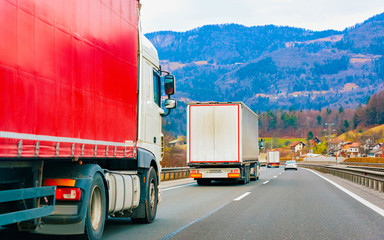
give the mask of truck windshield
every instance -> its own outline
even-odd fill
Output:
[[[160,76],[157,71],[153,71],[153,82],[154,98],[154,102],[160,107],[161,107],[160,104],[161,89],[160,86]]]

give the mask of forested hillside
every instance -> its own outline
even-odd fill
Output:
[[[146,34],[158,50],[163,68],[170,70],[177,77],[177,99],[182,102],[195,101],[242,101],[257,112],[275,112],[278,119],[286,111],[290,114],[294,111],[303,115],[312,115],[322,108],[321,116],[327,108],[337,112],[341,105],[344,109],[355,109],[360,105],[364,106],[372,95],[384,87],[384,13],[343,31],[326,31],[318,32],[290,27],[268,26],[247,27],[235,24],[211,25],[184,32],[158,32]],[[170,117],[165,121],[167,129],[178,134],[185,133],[185,111],[183,103],[176,112],[177,118]],[[287,130],[286,134],[305,134],[294,130]],[[299,129],[304,128],[298,117]]]

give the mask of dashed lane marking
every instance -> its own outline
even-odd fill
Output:
[[[251,193],[252,192],[247,192],[242,195],[234,199],[233,201],[239,201]]]

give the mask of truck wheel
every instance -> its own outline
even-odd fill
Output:
[[[238,183],[243,185],[247,184],[247,183],[246,179],[242,179],[244,180],[239,180]]]
[[[155,218],[157,210],[158,200],[158,183],[157,179],[156,172],[153,167],[150,167],[147,178],[148,179],[147,184],[147,194],[145,204],[145,217],[143,218],[131,218],[132,222],[137,223],[151,223]]]
[[[210,184],[211,182],[211,180],[209,179],[197,179],[197,184],[200,185],[205,186]]]
[[[254,175],[252,179],[251,177],[251,181],[255,181],[258,180],[257,171],[257,164],[254,164],[253,169],[254,167]]]
[[[248,183],[249,182],[250,174],[250,169],[248,172],[246,168],[243,168],[242,173],[243,171],[243,176],[244,178],[238,181],[240,184],[244,185]]]
[[[106,216],[106,197],[104,183],[101,175],[98,173],[94,176],[90,191],[90,196],[88,205],[87,210],[85,222],[85,239],[94,240],[98,240],[102,238],[104,227]]]

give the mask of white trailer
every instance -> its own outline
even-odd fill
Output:
[[[248,183],[251,178],[256,181],[259,177],[259,148],[258,125],[258,116],[242,102],[232,102],[216,103],[189,103],[187,106],[187,160],[190,167],[190,177],[196,179],[200,185],[208,184],[213,180],[233,180],[238,181],[244,184]]]
[[[279,152],[277,151],[269,151],[267,157],[268,155],[267,160],[267,166],[268,168],[273,167],[277,167],[277,169],[280,165],[280,161]]]

